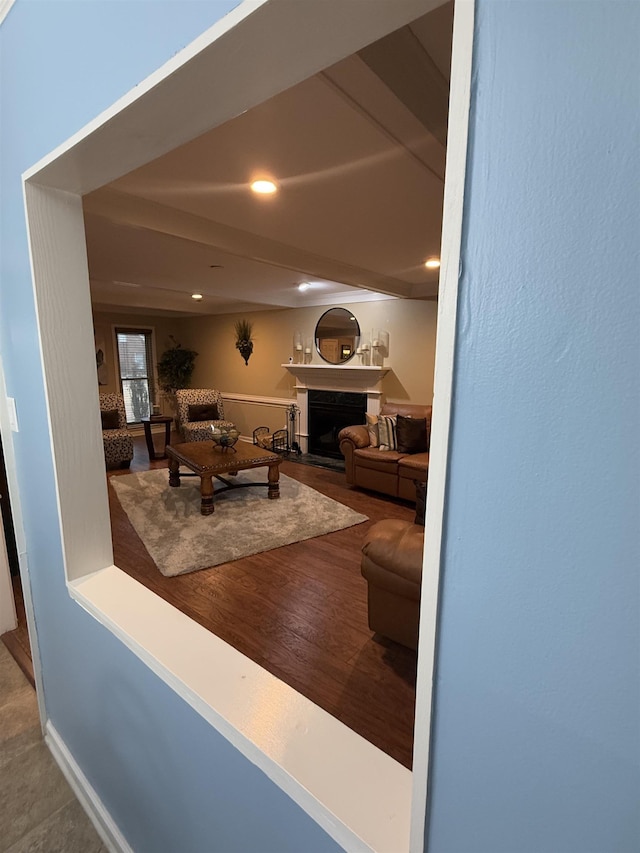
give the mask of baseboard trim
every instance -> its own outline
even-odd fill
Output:
[[[45,727],[45,741],[53,757],[87,815],[90,819],[102,841],[111,853],[134,853],[93,787],[89,782],[50,720],[47,720]]]

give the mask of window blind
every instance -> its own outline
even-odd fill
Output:
[[[150,416],[153,401],[152,363],[152,334],[151,330],[125,329],[116,329],[121,387],[125,405],[127,423],[139,423],[142,419]]]

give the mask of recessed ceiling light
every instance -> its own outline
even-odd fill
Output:
[[[252,182],[250,186],[252,191],[257,194],[264,195],[270,195],[275,193],[278,188],[276,183],[272,180],[260,179]]]
[[[303,282],[298,285],[298,289],[301,291],[305,291],[309,289],[311,285],[307,282]]]
[[[440,266],[440,258],[430,258],[425,261],[425,267],[429,269],[438,269]]]
[[[202,300],[203,297],[202,294],[198,293],[193,293],[192,295],[191,293],[191,298],[197,301]]]

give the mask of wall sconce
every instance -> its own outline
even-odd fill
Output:
[[[239,351],[245,362],[245,365],[248,366],[248,361],[253,351],[253,342],[251,338],[252,332],[252,323],[247,320],[236,320],[234,328],[235,328],[236,340],[235,346]]]

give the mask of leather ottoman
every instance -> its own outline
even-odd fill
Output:
[[[424,526],[397,519],[386,519],[373,525],[366,535],[362,550],[361,571],[368,584],[368,619],[370,629],[412,649],[417,649],[424,535]]]

